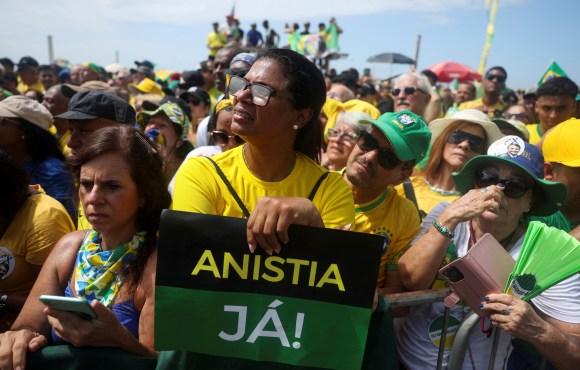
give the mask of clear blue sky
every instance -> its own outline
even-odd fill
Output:
[[[53,35],[55,56],[76,63],[92,61],[104,66],[115,62],[115,52],[119,51],[120,63],[131,68],[134,60],[150,59],[161,69],[181,70],[194,68],[207,56],[206,39],[213,21],[223,22],[233,5],[233,0],[218,1],[196,0],[120,0],[79,1],[63,0],[30,0],[6,3],[3,8],[3,27],[6,35],[0,39],[0,57],[9,57],[16,62],[23,55],[31,55],[41,63],[48,63],[47,35]],[[397,52],[413,57],[417,35],[422,37],[418,68],[423,69],[437,62],[452,60],[478,68],[483,48],[487,23],[485,0],[391,0],[387,1],[359,0],[300,0],[286,1],[264,0],[236,0],[236,13],[243,29],[248,29],[251,23],[269,19],[273,28],[282,33],[284,23],[309,21],[314,27],[334,15],[344,31],[340,39],[341,52],[348,53],[350,57],[330,64],[339,71],[353,66],[360,71],[369,66],[375,78],[384,78],[404,71],[408,66],[365,63],[369,56],[383,52]],[[575,82],[580,83],[580,30],[577,25],[580,12],[580,2],[568,0],[500,0],[495,27],[495,38],[488,56],[487,66],[502,65],[508,70],[508,85],[515,88],[534,86],[550,62],[555,59]],[[282,35],[281,45],[286,44],[286,35]]]

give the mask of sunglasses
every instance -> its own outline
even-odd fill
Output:
[[[328,138],[331,138],[336,137],[340,140],[343,140],[354,143],[358,138],[359,137],[355,134],[350,132],[344,132],[337,129],[330,128],[327,130],[327,134]]]
[[[487,80],[489,81],[493,81],[494,79],[498,82],[500,83],[504,83],[506,81],[506,77],[501,75],[493,74],[488,74],[486,77]]]
[[[245,142],[242,138],[237,135],[229,135],[227,132],[223,131],[214,130],[211,134],[216,143],[220,145],[227,145],[231,139],[235,140],[236,145],[240,145],[244,143]]]
[[[504,118],[509,119],[516,119],[521,121],[523,119],[527,117],[527,114],[525,113],[504,113]]]
[[[503,189],[505,195],[511,198],[520,198],[534,185],[517,178],[500,178],[496,173],[486,170],[479,170],[475,176],[475,183],[478,188],[484,188],[493,185],[500,185]]]
[[[456,130],[451,133],[447,138],[447,142],[451,144],[458,144],[463,142],[466,140],[468,141],[470,149],[475,152],[482,153],[485,148],[485,139],[480,137],[460,130]]]
[[[252,84],[245,79],[241,77],[236,76],[232,76],[229,82],[228,88],[227,90],[229,94],[236,96],[240,93],[248,88],[251,94],[252,103],[258,106],[265,106],[269,103],[269,98],[278,95],[276,91],[269,87],[261,84]]]
[[[397,96],[403,91],[406,95],[412,95],[419,91],[426,94],[427,93],[423,90],[419,88],[413,87],[404,87],[403,89],[399,88],[395,88],[391,90],[391,94],[396,97]]]
[[[377,160],[380,166],[386,170],[392,169],[399,165],[403,166],[405,168],[412,168],[413,165],[408,162],[403,162],[397,157],[395,153],[385,148],[380,147],[378,142],[372,135],[365,131],[361,131],[358,136],[357,142],[357,146],[365,153],[373,151],[378,150],[378,155]]]

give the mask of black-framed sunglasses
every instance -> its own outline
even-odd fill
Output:
[[[498,174],[488,170],[478,170],[475,175],[475,183],[478,188],[484,188],[493,185],[500,185],[503,189],[505,195],[511,198],[520,198],[534,185],[518,178],[500,178]]]
[[[467,140],[469,144],[470,149],[475,152],[482,153],[485,149],[485,139],[478,136],[460,130],[456,130],[451,133],[447,138],[447,142],[451,144],[458,144]]]
[[[265,85],[259,84],[253,84],[241,77],[236,76],[232,76],[229,82],[228,89],[227,88],[229,95],[236,95],[248,88],[250,89],[253,104],[257,106],[266,106],[268,103],[270,98],[279,94],[276,91],[269,87]]]
[[[402,88],[395,88],[391,90],[391,94],[396,97],[397,96],[403,91],[406,95],[412,95],[419,91],[426,94],[426,92],[420,88],[412,87],[406,87]]]
[[[377,149],[379,153],[377,159],[380,166],[385,169],[388,170],[392,169],[399,165],[403,166],[405,168],[412,168],[414,164],[407,162],[402,161],[390,150],[379,146],[379,143],[372,135],[365,131],[361,131],[358,136],[357,141],[357,145],[364,153],[370,152]]]
[[[243,144],[245,142],[242,138],[237,135],[230,135],[226,132],[224,131],[214,130],[211,134],[215,142],[220,145],[227,145],[231,139],[234,139],[236,144],[239,145]]]
[[[498,82],[500,83],[504,83],[506,81],[506,77],[501,75],[495,74],[488,74],[486,77],[487,80],[489,81],[493,81],[494,79]]]
[[[359,136],[353,133],[344,131],[344,132],[337,129],[331,128],[327,129],[327,134],[328,138],[337,137],[339,140],[343,140],[348,141],[353,143],[357,141],[358,137]]]

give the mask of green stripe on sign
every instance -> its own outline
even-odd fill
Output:
[[[343,305],[292,298],[248,293],[203,291],[163,286],[157,286],[155,308],[155,350],[179,350],[264,361],[271,361],[297,365],[342,369],[360,369],[364,352],[371,310]]]

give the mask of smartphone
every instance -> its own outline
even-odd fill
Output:
[[[493,293],[503,293],[504,288],[515,265],[515,261],[494,237],[489,234],[484,234],[472,248],[468,251],[466,255],[448,264],[439,270],[443,277],[449,282],[455,293],[469,304],[474,311],[480,316],[484,316],[485,312],[481,310],[478,306],[483,300],[484,296]]]
[[[97,316],[94,310],[90,304],[86,299],[82,298],[68,297],[48,295],[42,295],[38,298],[41,302],[50,307],[58,310],[76,313],[83,318],[88,319],[96,319]]]

